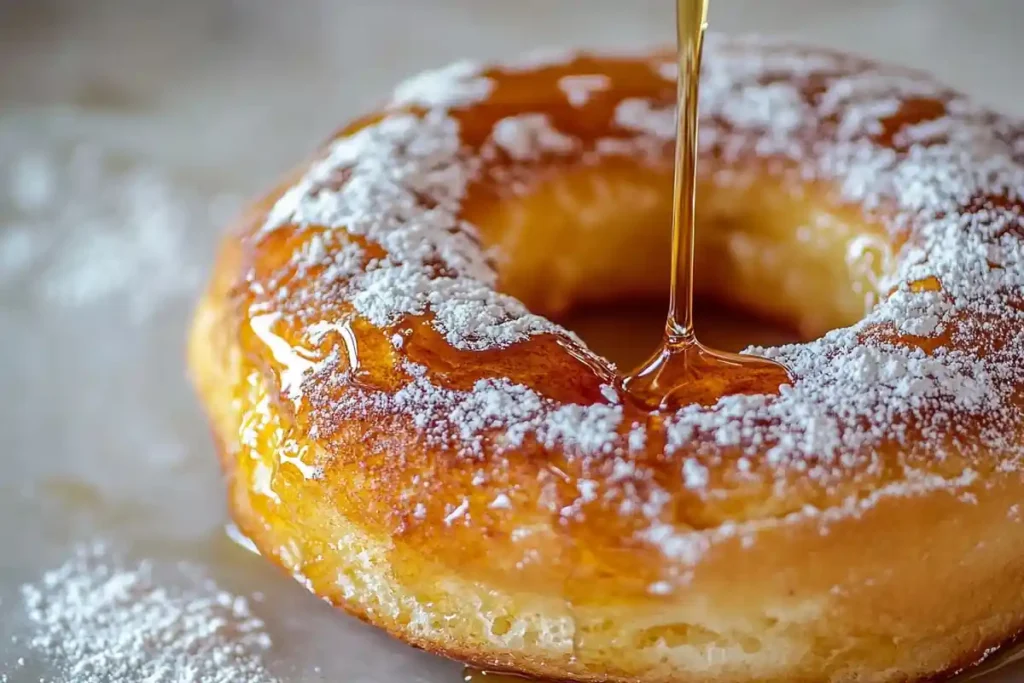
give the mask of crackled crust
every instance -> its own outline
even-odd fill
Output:
[[[312,166],[254,208],[228,238],[192,334],[191,363],[221,445],[236,520],[262,550],[324,597],[419,646],[487,665],[576,680],[733,681],[907,680],[955,668],[1015,634],[1024,620],[1020,523],[1021,381],[1024,377],[1021,128],[921,76],[835,53],[755,40],[710,39],[704,83],[699,262],[714,264],[718,277],[702,277],[708,294],[790,322],[819,340],[757,352],[786,361],[796,380],[778,396],[734,397],[667,415],[645,413],[618,394],[615,368],[546,317],[574,305],[656,293],[663,284],[672,139],[673,67],[666,55],[613,56],[569,55],[486,68],[459,64],[404,83],[389,106],[341,131]]]

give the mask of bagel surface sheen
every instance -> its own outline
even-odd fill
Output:
[[[218,441],[235,521],[261,551],[320,597],[416,646],[488,668],[556,679],[653,683],[915,681],[970,665],[1024,629],[1024,482],[1021,470],[1024,399],[1024,127],[919,74],[839,53],[758,39],[710,36],[704,58],[697,254],[699,294],[793,326],[811,342],[751,352],[782,361],[794,382],[769,395],[714,396],[670,413],[646,411],[620,392],[621,372],[551,320],[574,307],[663,296],[667,285],[676,73],[673,54],[551,54],[488,67],[462,63],[418,76],[399,87],[389,105],[341,130],[310,163],[246,213],[226,238],[190,337],[190,365]]]

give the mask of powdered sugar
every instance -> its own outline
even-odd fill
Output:
[[[159,172],[145,167],[124,168],[123,162],[95,148],[81,147],[66,154],[27,148],[20,142],[0,138],[0,176],[6,175],[6,191],[14,215],[4,222],[0,238],[0,282],[33,271],[33,291],[45,304],[63,306],[89,306],[116,298],[125,299],[125,309],[136,322],[152,316],[167,300],[196,291],[202,269],[196,259],[187,257],[186,229],[192,224],[221,220],[222,210],[233,211],[236,204],[228,198],[213,201],[177,186]]]
[[[377,326],[388,326],[404,315],[433,312],[436,326],[454,346],[470,349],[507,345],[539,332],[561,330],[545,319],[531,314],[516,299],[494,291],[495,274],[457,214],[467,184],[477,162],[459,156],[459,134],[454,120],[433,112],[421,118],[409,115],[393,116],[374,126],[335,143],[325,158],[274,206],[264,229],[264,235],[287,223],[318,226],[346,226],[347,233],[368,238],[387,249],[387,257],[372,261],[346,284],[355,310]],[[352,175],[339,192],[330,192],[321,187],[343,169]],[[452,273],[451,277],[437,277],[435,263]],[[317,252],[304,247],[303,256]],[[423,209],[424,198],[434,207]],[[536,121],[530,127],[536,133]]]
[[[503,70],[511,72],[528,72],[565,65],[571,62],[579,56],[580,52],[572,48],[548,46],[531,50],[511,59],[504,60],[500,65]]]
[[[662,139],[674,139],[676,134],[676,118],[674,108],[661,106],[649,100],[640,98],[629,98],[621,101],[618,105],[615,112],[615,120],[618,125],[627,130],[640,133]]]
[[[572,137],[561,133],[553,128],[548,117],[543,114],[535,113],[508,117],[500,120],[495,124],[492,135],[493,143],[508,154],[513,159],[517,161],[537,160],[550,153],[562,154],[570,152],[579,145]]]
[[[211,683],[272,683],[277,680],[265,669],[261,657],[271,644],[262,621],[253,614],[248,599],[224,591],[194,567],[182,564],[167,568],[148,561],[130,564],[103,544],[80,545],[66,563],[44,575],[38,582],[22,586],[25,609],[34,631],[27,645],[58,667],[61,681],[77,683],[205,681]]]
[[[15,208],[25,213],[33,213],[44,210],[47,204],[54,200],[56,189],[56,174],[57,170],[46,156],[39,152],[27,152],[16,157],[12,166],[10,181],[10,198]]]
[[[44,244],[31,229],[21,226],[12,226],[0,238],[0,281],[15,278],[24,272],[44,249]]]
[[[430,108],[450,108],[474,104],[486,98],[493,89],[493,81],[483,76],[481,67],[474,62],[462,61],[435,70],[427,71],[403,83],[394,90],[392,105],[396,107],[415,106]]]
[[[805,344],[753,351],[786,363],[796,381],[777,396],[727,396],[710,408],[690,406],[662,418],[665,456],[678,458],[680,480],[697,495],[713,486],[712,469],[734,465],[705,459],[709,449],[736,449],[735,469],[745,477],[766,477],[784,494],[788,474],[798,473],[825,490],[855,472],[896,471],[906,486],[891,485],[886,495],[915,492],[914,481],[953,488],[971,485],[961,471],[946,478],[927,472],[928,462],[952,446],[968,457],[1000,457],[1000,467],[1015,469],[1022,454],[1016,435],[1021,416],[1011,400],[1024,380],[1024,312],[1009,303],[1024,292],[1024,255],[1019,194],[1024,175],[1018,153],[1020,126],[972,106],[968,100],[915,73],[885,69],[842,55],[791,48],[772,41],[709,39],[702,86],[702,152],[729,162],[752,158],[775,162],[794,186],[820,180],[889,232],[867,301],[879,301],[858,324]],[[454,348],[473,350],[500,349],[546,332],[585,352],[576,338],[494,289],[498,276],[477,243],[477,229],[460,220],[460,206],[491,145],[519,164],[592,146],[598,163],[602,154],[630,154],[662,162],[675,130],[674,102],[631,96],[618,102],[608,137],[577,141],[554,129],[544,114],[525,110],[500,120],[482,151],[463,146],[458,123],[444,108],[468,104],[461,84],[448,94],[418,96],[434,108],[421,116],[395,114],[331,145],[325,157],[273,208],[261,237],[283,228],[318,229],[367,240],[387,254],[346,275],[341,289],[329,289],[375,326],[387,328],[408,315],[426,315]],[[420,438],[475,459],[510,452],[530,442],[621,474],[607,480],[622,486],[622,510],[642,510],[652,523],[644,538],[683,559],[699,555],[707,538],[677,548],[676,535],[660,518],[671,495],[649,484],[642,495],[626,484],[649,480],[649,473],[629,458],[658,436],[612,392],[601,390],[603,402],[577,406],[548,399],[541,389],[500,379],[481,380],[468,390],[447,389],[430,380],[427,371],[406,366],[409,382],[394,394],[353,386],[321,407],[333,421],[387,415],[407,415]],[[329,290],[321,281],[309,291],[279,295],[283,306],[298,305]],[[653,58],[648,67],[667,77],[671,63]],[[329,369],[308,382],[312,393]]]
[[[559,81],[558,86],[565,94],[570,104],[576,107],[582,107],[588,103],[593,93],[607,90],[611,85],[611,81],[608,76],[601,74],[582,74],[580,75],[562,77]]]

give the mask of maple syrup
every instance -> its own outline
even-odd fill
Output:
[[[577,334],[591,350],[603,358],[607,358],[618,367],[629,369],[637,367],[649,359],[652,350],[661,343],[665,326],[666,314],[665,302],[656,301],[616,304],[571,311],[560,323]],[[738,310],[709,301],[705,302],[695,301],[694,326],[701,330],[701,340],[716,349],[737,352],[750,345],[775,346],[801,342],[803,338],[798,332],[784,325],[749,317]]]
[[[672,244],[672,268],[669,310],[660,347],[646,362],[623,380],[623,387],[634,400],[652,409],[668,409],[692,403],[711,404],[723,395],[764,393],[774,391],[790,381],[789,372],[783,365],[757,357],[715,350],[700,343],[694,332],[693,275],[694,258],[699,79],[709,0],[677,0],[677,30],[679,69],[678,92],[678,132],[674,173]],[[522,677],[465,667],[463,677],[464,683],[518,683],[524,681]]]
[[[466,683],[526,683],[530,680],[520,676],[490,672],[481,670],[471,667],[465,667],[463,674],[463,681]]]
[[[661,346],[649,360],[623,380],[623,387],[634,400],[651,409],[669,409],[692,403],[711,404],[724,395],[771,393],[791,380],[786,367],[767,359],[715,350],[700,343],[696,336],[693,323],[693,275],[698,139],[698,111],[699,79],[709,0],[677,0],[677,29],[679,70],[678,89],[678,133],[674,172],[672,266],[669,312]]]

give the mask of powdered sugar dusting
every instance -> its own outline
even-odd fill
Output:
[[[674,107],[666,107],[643,98],[631,98],[622,100],[616,108],[615,117],[616,123],[625,129],[664,139],[674,139],[676,134],[676,119]]]
[[[461,61],[439,69],[424,72],[400,84],[394,91],[392,105],[396,107],[415,106],[430,108],[448,108],[471,105],[487,98],[493,88],[493,81],[482,75],[482,69],[478,64],[468,61]]]
[[[587,104],[593,93],[607,90],[611,85],[611,81],[608,76],[601,74],[582,74],[580,75],[562,77],[559,81],[559,88],[565,93],[569,103],[576,107],[581,107]]]
[[[625,511],[641,510],[652,521],[643,538],[686,562],[703,552],[707,537],[683,541],[661,518],[672,495],[655,486],[632,487],[651,478],[629,455],[663,442],[666,457],[679,459],[679,479],[690,492],[702,496],[715,485],[714,468],[733,467],[746,478],[766,477],[782,495],[791,473],[826,489],[854,473],[895,472],[897,482],[884,490],[893,496],[943,486],[954,489],[972,485],[966,469],[944,478],[926,471],[929,462],[953,452],[973,458],[996,457],[1004,470],[1018,468],[1020,411],[1013,400],[1024,381],[1024,224],[1020,210],[1024,171],[1019,154],[1021,128],[917,73],[883,68],[840,54],[787,47],[777,41],[712,39],[708,43],[702,86],[702,152],[729,163],[756,158],[779,170],[795,186],[819,180],[887,231],[894,259],[883,258],[867,300],[876,303],[859,323],[808,343],[751,351],[785,362],[796,380],[777,396],[727,396],[711,407],[690,406],[659,418],[661,427],[648,428],[645,416],[630,414],[613,388],[591,405],[563,404],[534,387],[489,378],[464,391],[440,387],[422,369],[406,366],[409,382],[395,394],[353,386],[325,408],[334,420],[396,414],[408,416],[421,439],[475,459],[511,451],[531,443],[601,467],[622,491],[616,499]],[[607,138],[577,141],[556,130],[543,112],[519,111],[499,121],[481,152],[462,145],[458,121],[445,109],[466,103],[462,84],[438,95],[425,92],[447,80],[419,81],[417,100],[431,109],[423,115],[395,114],[331,145],[325,157],[272,209],[261,237],[287,226],[370,241],[386,254],[360,264],[338,281],[314,285],[344,299],[367,321],[384,329],[410,314],[431,314],[434,327],[457,349],[496,350],[545,332],[580,344],[563,329],[529,312],[516,300],[494,291],[498,275],[478,245],[478,229],[460,220],[460,206],[485,157],[503,153],[515,164],[591,148],[583,159],[598,162],[603,154],[628,154],[662,163],[675,133],[674,102],[631,95],[618,102]],[[283,305],[300,305],[314,291],[277,293]],[[650,59],[648,67],[666,78],[674,72],[668,60]],[[734,466],[713,459],[721,448],[739,453]],[[460,67],[453,69],[458,84],[483,72]]]
[[[562,133],[553,128],[548,117],[543,114],[535,113],[503,118],[496,123],[492,135],[492,141],[498,148],[504,151],[513,159],[518,161],[537,160],[550,153],[564,154],[572,151],[579,144],[573,138]]]
[[[145,681],[149,682],[206,681],[213,683],[274,683],[277,679],[266,670],[261,658],[271,643],[261,620],[253,614],[248,599],[224,591],[196,568],[183,564],[168,569],[148,561],[128,563],[102,543],[79,546],[66,563],[44,575],[38,582],[21,587],[25,609],[34,631],[27,645],[57,666],[62,680],[77,683],[105,683],[111,681]]]
[[[377,326],[385,327],[406,315],[433,312],[436,326],[456,348],[476,349],[507,345],[536,333],[561,330],[551,322],[529,313],[516,299],[494,291],[496,273],[475,244],[472,229],[457,217],[462,197],[478,162],[460,155],[460,143],[456,121],[435,111],[422,117],[399,114],[333,144],[324,159],[275,205],[264,228],[264,235],[287,223],[316,226],[345,226],[346,233],[367,238],[387,249],[387,256],[367,263],[359,273],[338,272],[339,279],[350,276],[345,286],[355,310]],[[344,170],[350,178],[338,192],[322,190],[323,183]],[[437,276],[438,265],[451,276]]]
[[[503,70],[525,72],[565,65],[571,62],[580,55],[579,51],[571,48],[561,47],[545,47],[529,51],[511,59],[503,61],[500,66]]]
[[[237,204],[229,197],[210,199],[181,186],[150,167],[133,166],[126,168],[122,160],[95,148],[83,145],[67,153],[26,148],[23,142],[0,139],[0,173],[13,215],[5,219],[0,238],[0,283],[33,273],[31,294],[50,306],[87,307],[117,299],[125,302],[123,309],[137,323],[155,315],[167,302],[192,294],[198,287],[202,270],[186,240],[187,228],[197,223],[220,222],[222,210],[233,211]]]

